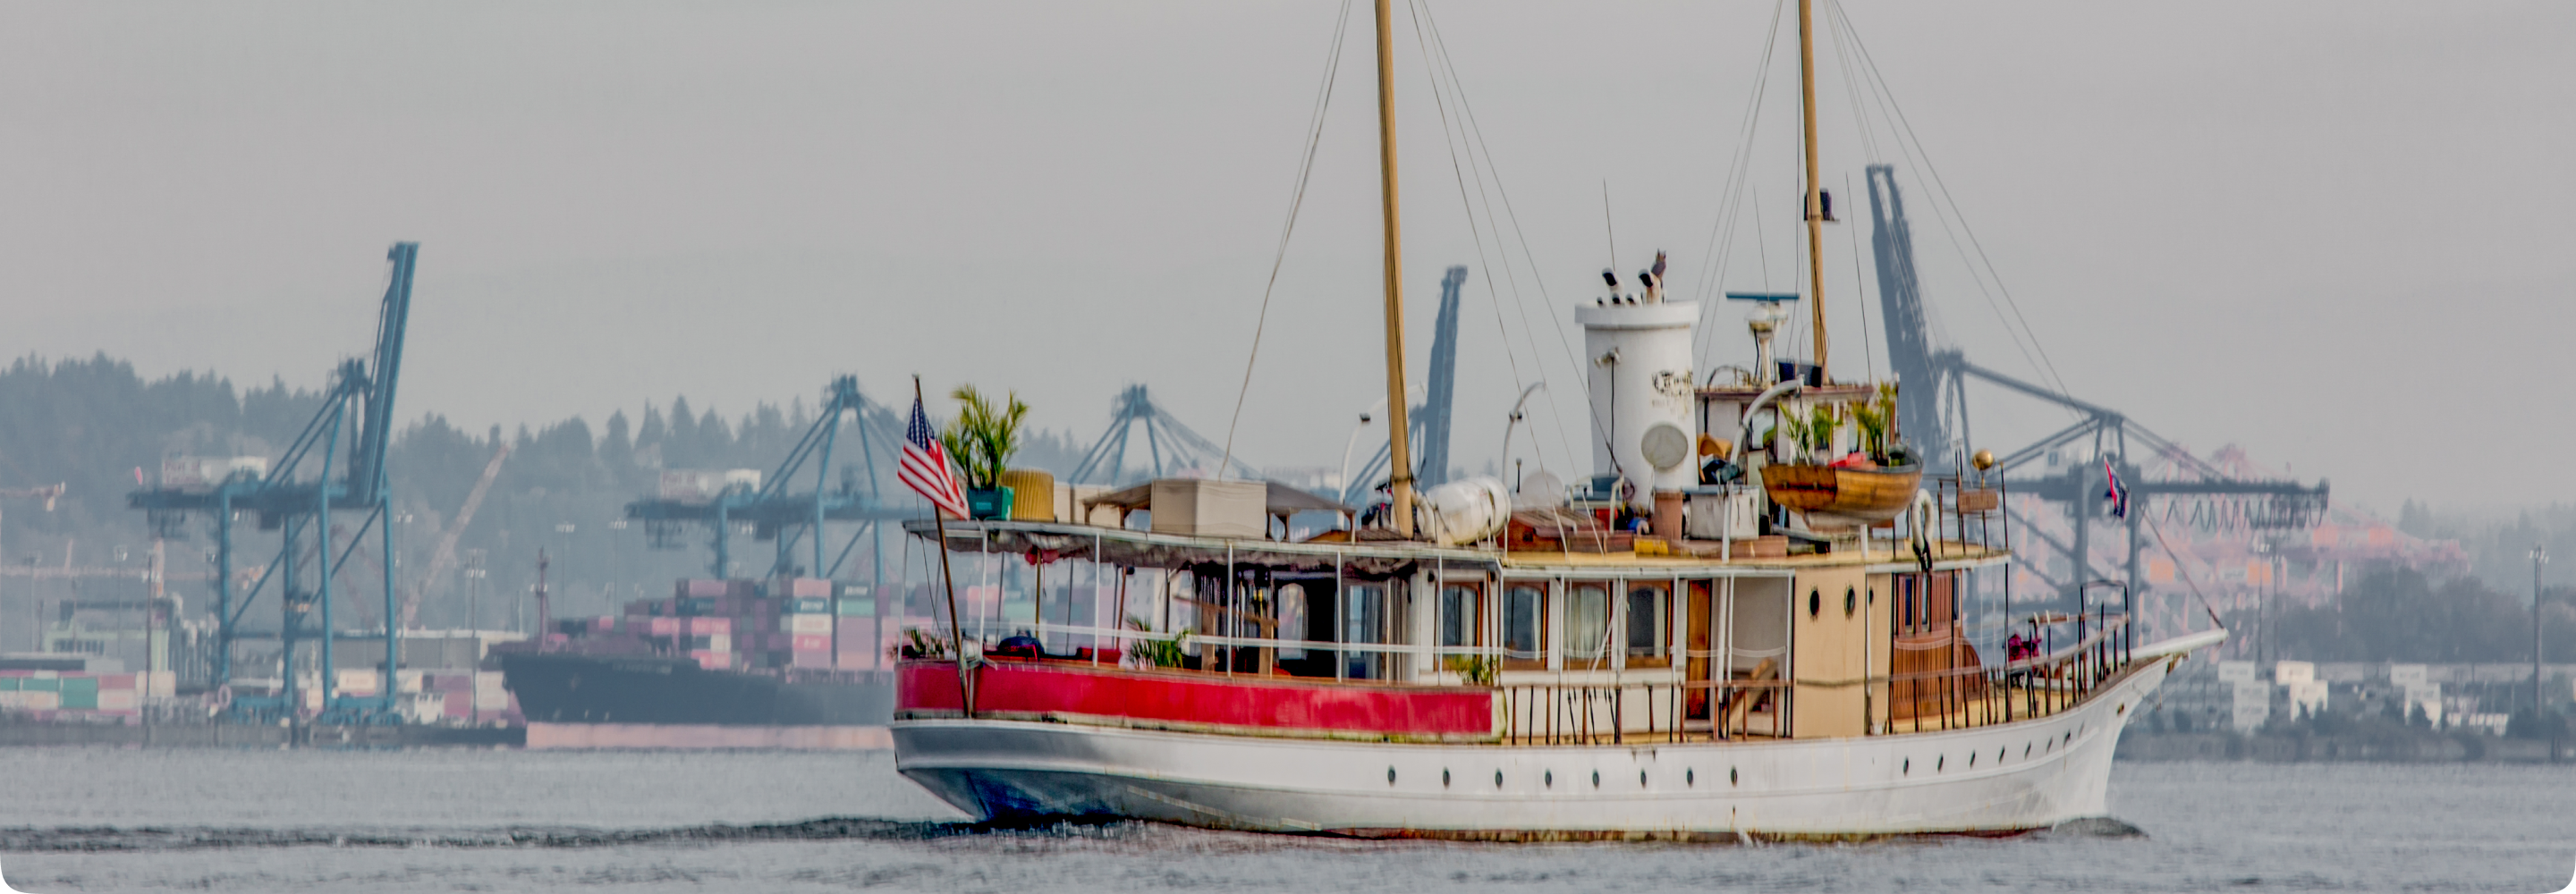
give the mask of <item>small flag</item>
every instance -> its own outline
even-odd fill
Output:
[[[934,435],[920,399],[915,397],[899,467],[899,479],[939,509],[961,519],[970,516],[966,501],[943,446]]]
[[[2118,476],[2115,470],[2106,457],[2102,461],[2108,487],[2102,498],[2112,501],[2112,515],[2124,519],[2128,510],[2129,498],[2128,489]]]

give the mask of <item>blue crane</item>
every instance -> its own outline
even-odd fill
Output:
[[[1447,482],[1450,468],[1450,437],[1456,368],[1458,323],[1463,285],[1469,272],[1465,266],[1450,266],[1443,277],[1441,298],[1436,321],[1423,403],[1409,411],[1411,442],[1417,452],[1416,487],[1424,491]],[[1390,446],[1381,443],[1370,460],[1341,485],[1340,501],[1346,505],[1361,506],[1368,504],[1376,481],[1388,474]]]
[[[1934,345],[1916,272],[1902,196],[1891,165],[1867,166],[1874,230],[1872,239],[1891,364],[1900,384],[1899,420],[1935,472],[1961,470],[1972,445],[1965,386],[1972,379],[2064,408],[2075,416],[2073,423],[2028,445],[2001,454],[1988,473],[2002,478],[2008,491],[2028,492],[2046,501],[2068,503],[2073,523],[2071,543],[2055,543],[2071,560],[2067,579],[2053,581],[2063,598],[2078,599],[2091,578],[2090,521],[2099,513],[2108,484],[2098,463],[2071,462],[2056,476],[2014,478],[2013,473],[2067,446],[2086,443],[2116,471],[2130,496],[2249,496],[2263,499],[2248,519],[2258,529],[2292,529],[2313,526],[2328,506],[2329,484],[2323,481],[2311,486],[2288,480],[2236,479],[2117,411],[1971,362],[1961,350]],[[2188,478],[2181,480],[2148,480],[2129,456],[2129,440],[2134,437],[2155,456],[2168,457]],[[2127,577],[2135,594],[2145,593],[2145,580],[2140,571],[2142,510],[2126,512]]]
[[[676,527],[701,524],[711,529],[711,574],[719,579],[729,577],[733,566],[732,539],[736,526],[750,524],[757,539],[775,542],[775,555],[767,573],[773,576],[794,576],[809,571],[820,577],[832,578],[861,540],[882,533],[877,522],[920,516],[919,510],[891,508],[884,498],[878,464],[900,455],[902,421],[892,411],[865,398],[854,376],[839,376],[826,387],[820,415],[758,487],[732,487],[702,499],[648,498],[628,503],[625,515],[644,522],[656,542],[669,542]],[[850,419],[862,462],[844,469],[839,482],[830,481],[832,457],[839,446],[845,414]],[[863,524],[828,564],[825,521],[855,521]],[[798,545],[808,546],[811,565],[798,563]],[[800,479],[810,480],[811,491],[795,490]],[[875,548],[882,554],[881,536]]]
[[[317,671],[322,707],[313,720],[323,723],[388,724],[397,722],[399,640],[386,457],[394,425],[394,403],[412,293],[418,243],[402,242],[390,249],[391,275],[382,302],[372,358],[345,360],[334,370],[320,409],[264,474],[242,469],[208,485],[162,486],[129,493],[129,508],[144,510],[157,536],[176,536],[188,514],[210,515],[215,531],[217,648],[213,663],[214,684],[228,688],[233,681],[233,647],[238,640],[275,638],[281,643],[282,687],[277,693],[231,694],[230,709],[234,718],[262,724],[303,714],[295,663],[300,642],[318,642]],[[374,696],[345,696],[336,692],[335,642],[342,639],[378,639],[346,636],[334,625],[333,581],[371,529],[378,534],[383,578],[383,678]],[[234,573],[235,517],[247,513],[257,516],[259,531],[279,531],[280,549],[254,583],[237,593]],[[275,632],[243,630],[243,617],[274,579],[281,623]],[[364,511],[365,519],[335,556],[332,512]],[[314,474],[302,475],[310,459]]]

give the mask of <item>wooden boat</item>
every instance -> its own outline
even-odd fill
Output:
[[[1410,473],[1397,463],[1381,527],[1298,541],[1184,528],[1180,486],[1151,530],[1040,519],[906,522],[943,557],[968,555],[1005,587],[1023,566],[1033,612],[1004,623],[998,611],[960,618],[952,581],[943,627],[911,638],[900,667],[892,733],[899,772],[979,820],[1144,819],[1220,828],[1365,836],[1508,840],[1820,838],[2025,831],[2103,813],[2118,734],[2185,655],[2225,640],[2221,629],[2133,645],[2126,606],[2101,606],[2089,631],[2053,653],[1988,664],[1969,643],[1960,597],[2011,572],[2005,546],[1951,512],[1911,513],[1925,470],[1775,466],[1760,470],[1771,505],[1832,526],[1898,521],[1914,555],[1857,547],[1790,556],[1733,526],[1607,532],[1556,506],[1499,519],[1484,536],[1434,544],[1416,531]],[[1805,145],[1814,371],[1807,386],[1770,377],[1769,316],[1758,323],[1757,401],[1740,405],[1692,388],[1694,305],[1662,298],[1659,261],[1644,290],[1578,306],[1601,440],[1593,474],[1666,494],[1697,482],[1687,458],[1657,448],[1755,413],[1765,401],[1812,386],[1811,399],[1838,399],[1827,373],[1818,167],[1812,136]],[[1386,251],[1389,456],[1407,457],[1400,274],[1396,247],[1389,0],[1376,2]],[[1815,133],[1809,0],[1798,2],[1808,135]],[[1729,518],[1739,490],[1719,484],[1693,496]],[[1635,495],[1588,508],[1638,521]]]
[[[1867,469],[1845,468],[1807,464],[1765,466],[1760,473],[1767,496],[1775,503],[1806,514],[1812,526],[1822,530],[1881,524],[1895,519],[1913,500],[1921,485],[1924,470],[1921,465]]]

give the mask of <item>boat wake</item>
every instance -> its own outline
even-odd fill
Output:
[[[484,829],[421,828],[399,829],[259,828],[245,827],[72,827],[0,829],[0,852],[125,853],[223,849],[320,847],[344,848],[575,849],[638,845],[713,844],[810,841],[917,841],[992,834],[1033,834],[1049,837],[1100,837],[1111,833],[1102,825],[1063,822],[1015,826],[989,823],[906,821],[859,818],[822,818],[790,823],[733,825],[717,824],[651,829],[606,829],[565,826],[518,826]]]

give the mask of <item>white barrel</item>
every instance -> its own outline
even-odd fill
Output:
[[[1697,483],[1695,447],[1699,431],[1694,410],[1693,329],[1700,312],[1696,302],[1670,302],[1579,306],[1575,316],[1584,329],[1590,388],[1592,443],[1596,474],[1621,474],[1637,486],[1630,500],[1642,507],[1651,505],[1651,491],[1685,488]],[[1676,435],[1683,449],[1672,450]]]
[[[1479,476],[1451,482],[1431,489],[1424,494],[1417,517],[1422,535],[1441,545],[1457,545],[1479,542],[1500,533],[1512,507],[1512,497],[1502,480],[1488,476]]]

